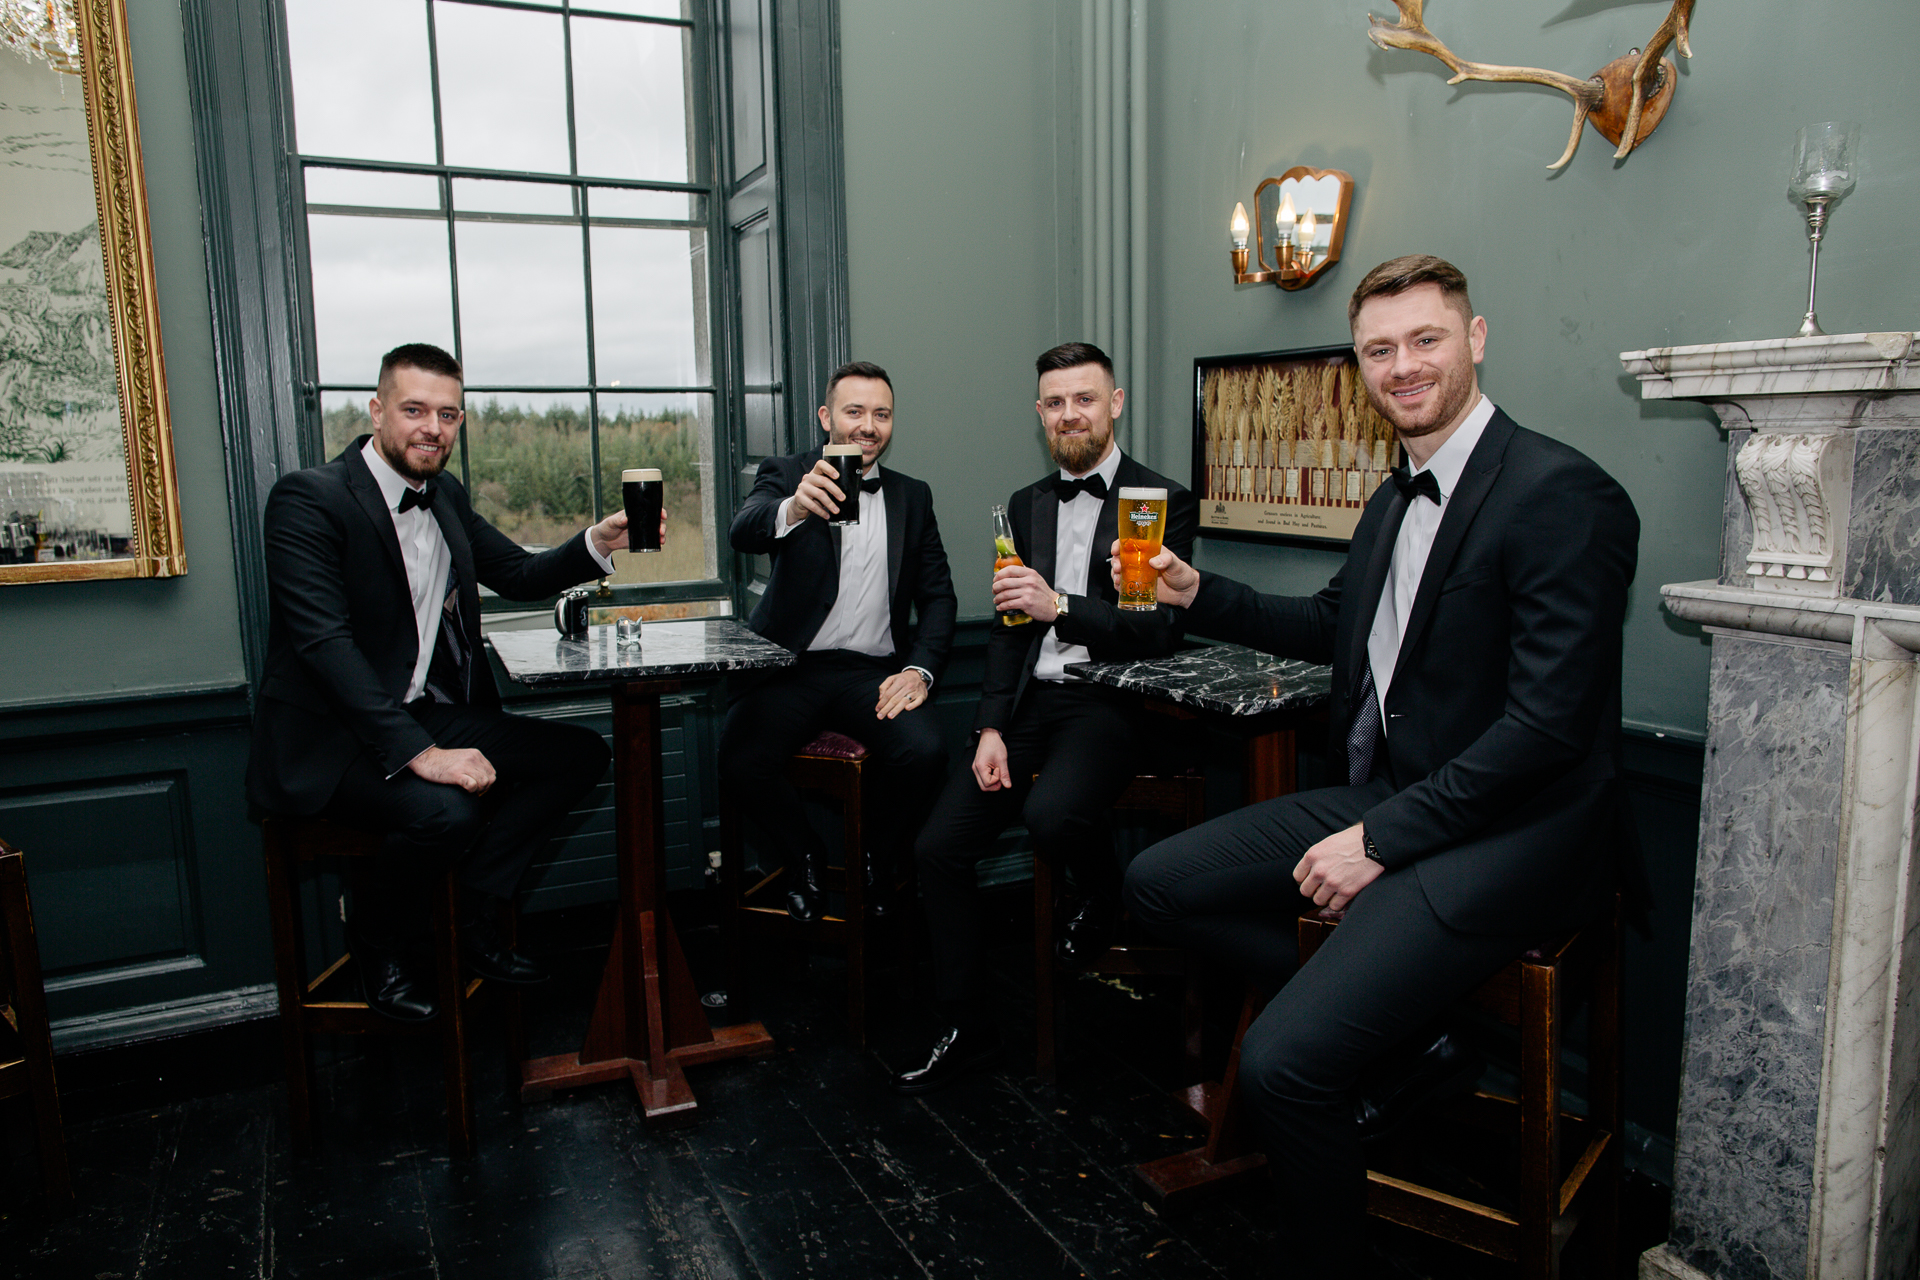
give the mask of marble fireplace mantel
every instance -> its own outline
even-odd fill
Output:
[[[1920,1266],[1920,879],[1914,860],[1914,816],[1920,796],[1920,344],[1914,333],[1878,333],[1650,349],[1621,355],[1647,399],[1693,399],[1711,405],[1730,434],[1719,578],[1662,587],[1666,609],[1712,635],[1708,749],[1694,899],[1672,1230],[1668,1242],[1642,1256],[1642,1280],[1909,1280]]]

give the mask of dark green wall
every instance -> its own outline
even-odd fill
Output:
[[[1905,225],[1920,184],[1920,82],[1908,65],[1920,41],[1920,8],[1901,0],[1830,6],[1700,4],[1676,102],[1658,134],[1622,164],[1591,128],[1567,171],[1549,176],[1572,117],[1565,95],[1535,86],[1447,85],[1434,58],[1372,48],[1359,0],[1166,0],[1148,5],[1151,401],[1128,409],[1151,424],[1144,460],[1179,477],[1190,467],[1190,388],[1193,357],[1344,342],[1346,296],[1369,265],[1404,252],[1435,251],[1462,265],[1491,328],[1483,384],[1518,420],[1585,450],[1626,485],[1644,520],[1641,563],[1628,629],[1627,721],[1696,738],[1704,729],[1706,645],[1659,608],[1658,585],[1715,573],[1725,443],[1703,407],[1643,404],[1616,356],[1646,346],[1786,336],[1804,310],[1805,225],[1785,195],[1793,133],[1811,119],[1858,118],[1867,129],[1861,188],[1837,208],[1823,256],[1822,319],[1830,332],[1915,328],[1917,268]],[[851,299],[855,355],[883,362],[900,377],[899,465],[934,481],[966,616],[985,614],[984,506],[1045,469],[1032,411],[1031,357],[1078,326],[1077,4],[992,0],[952,7],[850,0],[842,5]],[[1342,264],[1299,293],[1232,284],[1225,244],[1228,213],[1262,178],[1299,162],[1349,170],[1358,186]],[[1428,7],[1427,23],[1462,56],[1587,73],[1645,41],[1665,11],[1655,4],[1441,1]],[[1277,591],[1317,588],[1338,561],[1330,554],[1203,539],[1202,563]]]
[[[236,686],[246,680],[236,622],[237,604],[220,427],[216,406],[210,317],[179,5],[163,0],[127,0],[158,284],[159,307],[189,572],[175,579],[8,586],[0,591],[0,708],[67,703],[83,698]]]

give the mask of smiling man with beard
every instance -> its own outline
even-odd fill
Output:
[[[1473,1086],[1481,1064],[1437,1018],[1528,946],[1594,920],[1638,869],[1616,864],[1626,817],[1616,773],[1623,619],[1637,556],[1638,519],[1628,495],[1601,468],[1568,446],[1519,426],[1479,390],[1476,373],[1488,336],[1457,267],[1425,254],[1385,262],[1360,281],[1348,308],[1355,353],[1373,405],[1391,422],[1412,463],[1368,501],[1342,571],[1313,597],[1273,597],[1162,556],[1159,599],[1185,609],[1190,632],[1332,667],[1329,748],[1345,783],[1249,806],[1147,849],[1128,870],[1125,895],[1136,919],[1279,990],[1242,1040],[1239,1084],[1269,1162],[1289,1245],[1273,1274],[1368,1276],[1387,1270],[1361,1246],[1368,1189],[1361,1141],[1388,1133],[1424,1100]],[[1296,917],[1314,905],[1345,910],[1345,920],[1305,966],[1297,964]]]
[[[764,460],[729,532],[735,551],[770,557],[772,575],[749,623],[753,630],[797,654],[794,665],[768,673],[732,702],[719,743],[719,769],[757,846],[776,854],[785,870],[786,907],[794,919],[814,920],[821,910],[820,869],[824,851],[802,814],[800,797],[786,776],[789,759],[824,729],[844,733],[867,747],[871,786],[870,912],[885,915],[889,864],[909,842],[946,769],[946,749],[930,706],[931,689],[944,668],[954,631],[956,599],[927,484],[879,463],[894,433],[894,389],[884,368],[854,361],[833,372],[818,417],[827,444],[859,447],[861,491],[845,493],[822,449]],[[828,523],[857,503],[858,523]]]
[[[1066,664],[1159,656],[1172,650],[1180,635],[1175,610],[1122,611],[1108,572],[1108,553],[1117,531],[1121,487],[1161,488],[1169,492],[1165,545],[1187,558],[1198,527],[1197,503],[1189,491],[1122,454],[1114,445],[1113,425],[1125,405],[1109,359],[1098,347],[1078,342],[1057,346],[1037,358],[1038,410],[1057,471],[1011,495],[1007,508],[1022,566],[1000,569],[992,582],[995,610],[1025,612],[1032,623],[991,627],[971,767],[953,776],[923,830],[916,851],[932,946],[941,1027],[925,1060],[893,1078],[900,1093],[925,1093],[989,1059],[997,1046],[997,1029],[980,998],[976,867],[1002,829],[1023,820],[1038,855],[1072,872],[1078,898],[1067,910],[1056,952],[1067,965],[1082,965],[1106,951],[1118,913],[1120,878],[1106,815],[1135,772],[1142,735],[1138,697],[1070,677]]]
[[[479,584],[508,599],[535,600],[612,571],[611,551],[627,546],[626,516],[617,512],[551,550],[529,553],[476,514],[460,481],[443,474],[464,420],[462,366],[438,346],[408,343],[385,354],[368,411],[373,429],[331,462],[282,476],[268,498],[264,527],[270,610],[268,651],[257,702],[247,782],[249,801],[270,815],[322,815],[385,834],[381,856],[353,860],[351,943],[370,1008],[397,1021],[425,1021],[438,1013],[431,971],[413,953],[427,921],[427,891],[436,875],[453,866],[465,890],[463,942],[470,971],[497,981],[527,985],[545,978],[544,968],[508,946],[494,928],[499,905],[512,896],[545,835],[603,775],[610,753],[598,734],[578,726],[504,713],[481,646]]]

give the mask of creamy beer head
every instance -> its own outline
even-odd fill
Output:
[[[661,482],[663,478],[661,470],[653,468],[637,468],[622,470],[622,483],[645,482]]]
[[[1164,488],[1140,487],[1121,487],[1118,491],[1118,497],[1121,502],[1148,500],[1164,502],[1168,499],[1168,491]]]
[[[823,449],[823,456],[828,457],[859,456],[862,452],[861,445],[848,443],[850,444],[826,444]]]

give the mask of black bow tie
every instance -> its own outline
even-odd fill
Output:
[[[1438,506],[1442,501],[1437,479],[1431,471],[1424,470],[1416,475],[1409,475],[1405,470],[1395,469],[1391,472],[1393,482],[1400,493],[1410,504],[1416,497],[1425,496]]]
[[[860,485],[862,493],[879,493],[882,487],[882,479],[878,477],[862,478]]]
[[[1067,503],[1083,493],[1090,494],[1097,500],[1104,501],[1108,493],[1108,486],[1104,477],[1098,474],[1093,474],[1077,479],[1067,480],[1056,478],[1056,495],[1061,503]]]
[[[409,487],[405,489],[398,504],[397,511],[403,513],[416,508],[426,510],[431,508],[435,497],[435,488],[431,483],[418,490]]]

